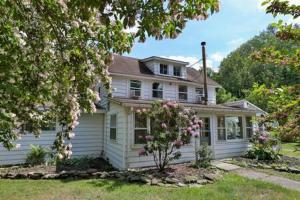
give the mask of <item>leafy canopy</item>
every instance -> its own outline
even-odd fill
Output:
[[[157,39],[174,38],[181,32],[188,20],[197,19],[205,19],[220,8],[218,0],[172,1],[150,0],[152,1],[138,0],[133,1],[125,0],[71,0],[0,0],[0,85],[0,141],[8,150],[14,146],[12,142],[24,133],[22,126],[29,123],[33,133],[37,136],[41,133],[41,127],[57,120],[62,129],[57,134],[54,144],[59,159],[71,155],[71,145],[66,144],[65,139],[71,139],[74,135],[73,131],[78,123],[78,119],[81,112],[92,112],[96,110],[94,102],[99,100],[98,94],[94,92],[95,83],[100,82],[109,88],[110,80],[108,73],[108,66],[113,58],[112,53],[118,53],[129,52],[135,39],[145,41],[146,37],[153,37]],[[129,33],[124,30],[137,26],[138,31],[134,34]]]

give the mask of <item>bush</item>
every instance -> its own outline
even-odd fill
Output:
[[[213,158],[213,153],[211,149],[208,145],[207,143],[204,143],[197,152],[198,157],[198,161],[196,162],[196,166],[199,167],[207,168],[207,167],[211,166],[211,161]]]
[[[279,152],[280,148],[279,147],[279,140],[271,136],[269,133],[265,132],[256,132],[253,136],[250,141],[252,144],[252,146],[250,150],[248,151],[246,156],[249,158],[253,159],[262,160],[276,160],[280,159]]]
[[[46,160],[46,156],[48,155],[48,151],[42,147],[38,145],[31,145],[31,150],[27,155],[26,159],[26,163],[32,166],[37,165],[45,164]]]

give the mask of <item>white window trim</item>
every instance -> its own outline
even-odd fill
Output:
[[[138,80],[134,80],[133,79],[129,80],[129,85],[128,83],[129,87],[129,95],[131,95],[131,91],[134,91],[139,90],[140,92],[140,96],[139,97],[143,96],[142,95],[142,81]],[[141,88],[131,87],[131,81],[139,81],[141,86],[139,87]]]
[[[113,142],[117,142],[117,134],[118,136],[117,132],[117,128],[118,120],[117,113],[111,113],[109,116],[109,136],[108,136],[110,140],[111,141]],[[114,114],[116,117],[116,126],[115,127],[111,127],[111,118]],[[111,138],[111,128],[115,128],[116,130],[116,138],[114,139]]]
[[[187,102],[188,101],[188,86],[186,85],[178,85],[178,100],[181,102]],[[180,86],[185,86],[187,89],[187,91],[185,92],[180,92],[179,89]],[[185,99],[180,99],[180,94],[186,94],[187,98]]]
[[[147,117],[147,128],[138,128],[140,127],[135,128],[135,117],[136,113],[134,111],[132,115],[133,117],[133,122],[132,137],[132,144],[131,148],[133,149],[140,148],[146,145],[144,144],[135,144],[135,130],[147,130],[147,133],[150,133],[150,119],[151,118]]]
[[[151,95],[152,99],[164,99],[164,84],[161,82],[152,82],[151,87]],[[154,97],[153,95],[153,91],[160,91],[162,92],[162,98],[158,97]],[[158,83],[162,85],[162,90],[154,89],[156,90],[153,89],[153,85],[154,83]]]
[[[162,75],[169,76],[169,70],[170,72],[169,68],[169,65],[167,64],[159,63],[159,74]],[[167,68],[167,73],[166,74],[162,73],[161,72],[161,65],[165,65]]]
[[[238,142],[247,140],[249,138],[246,138],[245,133],[245,117],[241,115],[217,115],[217,130],[216,139],[218,143],[227,142]],[[242,119],[242,138],[240,139],[227,139],[227,130],[225,121],[224,120],[225,126],[226,127],[219,127],[218,124],[218,117],[241,117]],[[221,129],[225,129],[225,140],[219,140],[218,137],[218,131]]]

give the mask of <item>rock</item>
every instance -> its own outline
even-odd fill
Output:
[[[196,183],[198,179],[196,176],[187,176],[184,178],[184,182],[185,184]]]
[[[201,180],[197,180],[197,184],[204,185],[208,184],[210,182],[206,179],[199,179]]]
[[[166,183],[171,184],[175,184],[179,182],[179,180],[174,178],[170,178],[168,176],[165,180]]]
[[[59,177],[59,174],[46,174],[41,178],[44,179],[55,179]]]
[[[29,172],[28,174],[28,178],[36,180],[36,179],[40,179],[44,174],[39,172]]]
[[[183,183],[179,182],[177,185],[177,186],[182,187],[186,187],[187,185]]]
[[[151,185],[158,185],[160,182],[160,180],[155,178],[154,177],[151,181]]]
[[[147,184],[151,184],[151,179],[149,177],[143,176],[141,177],[140,178],[140,182],[143,183]]]
[[[286,172],[289,171],[287,167],[282,167],[284,166],[280,167],[276,167],[275,169],[278,171]]]
[[[21,173],[17,173],[19,174],[16,174],[15,178],[18,179],[26,179],[27,178],[27,174]]]
[[[136,175],[131,175],[127,177],[127,180],[130,182],[140,182],[141,180],[140,176]]]
[[[71,173],[67,173],[66,171],[61,171],[59,174],[59,178],[63,178],[61,179],[68,178],[70,174]]]
[[[222,175],[220,174],[204,174],[203,177],[208,180],[214,181],[218,180],[222,178]]]
[[[93,175],[92,176],[96,177],[100,177],[102,174],[102,172],[95,172],[91,174]]]
[[[288,171],[292,173],[300,174],[300,169],[295,168],[291,167],[290,168],[289,166]]]
[[[107,172],[102,172],[102,175],[101,173],[100,178],[105,179],[110,177],[110,174]]]
[[[5,178],[11,179],[15,179],[16,175],[17,174],[11,173],[7,173],[9,174],[6,174]]]

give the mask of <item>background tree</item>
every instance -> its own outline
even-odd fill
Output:
[[[233,96],[230,92],[228,92],[223,88],[221,88],[217,90],[216,96],[217,104],[220,104],[228,102],[237,100],[237,98]]]
[[[25,124],[30,124],[31,130],[37,137],[41,132],[41,127],[57,120],[61,126],[61,130],[57,134],[54,146],[60,158],[71,155],[71,145],[66,144],[65,139],[69,139],[74,136],[73,130],[78,123],[78,119],[81,112],[92,112],[96,110],[94,102],[99,100],[98,95],[93,89],[96,83],[100,81],[109,88],[110,80],[108,76],[108,66],[113,58],[112,53],[121,53],[130,51],[135,39],[145,41],[146,37],[153,37],[157,39],[170,38],[176,38],[181,32],[188,20],[197,19],[205,19],[220,8],[218,0],[170,1],[153,0],[149,1],[141,0],[130,1],[126,0],[90,0],[82,1],[76,0],[72,1],[62,0],[0,0],[0,84],[0,141],[6,148],[10,149],[14,146],[13,141],[21,137],[24,132],[21,127]],[[136,34],[130,34],[123,30],[136,26],[138,30]]]
[[[251,55],[255,52],[263,48],[271,46],[280,51],[293,51],[300,46],[300,41],[283,41],[276,37],[276,29],[270,26],[268,29],[252,39],[243,44],[237,49],[228,55],[221,63],[219,72],[212,77],[225,88],[229,92],[234,96],[241,98],[245,98],[245,90],[252,88],[253,84],[256,83],[260,85],[264,84],[268,87],[274,86],[279,87],[283,85],[289,85],[300,82],[300,74],[293,68],[289,66],[283,68],[281,63],[267,63],[257,60],[251,59]]]

